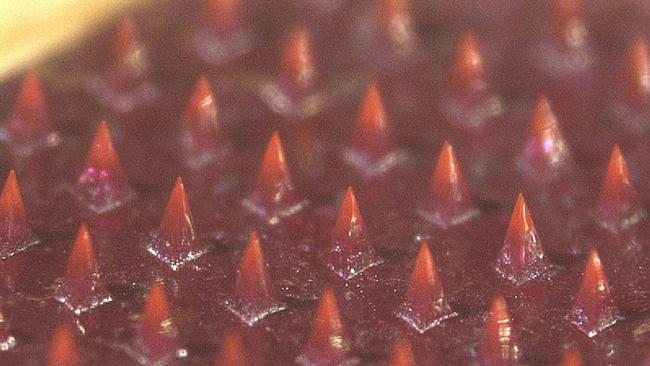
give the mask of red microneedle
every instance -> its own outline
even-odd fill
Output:
[[[245,24],[245,6],[241,0],[210,0],[205,2],[199,26],[194,35],[192,44],[194,51],[201,60],[212,67],[220,67],[241,59],[253,50],[255,43],[255,36]]]
[[[101,305],[112,301],[112,297],[105,287],[100,275],[99,268],[88,229],[85,224],[81,224],[66,267],[64,277],[55,292],[55,298],[67,307],[74,313],[78,315],[91,310]]]
[[[582,37],[586,37],[584,26],[584,5],[581,0],[555,0],[550,3],[550,23],[552,31],[557,38],[558,45],[562,45],[568,47],[574,47],[579,46],[586,40]]]
[[[633,42],[629,52],[626,77],[625,82],[626,102],[633,107],[646,107],[650,99],[650,57],[648,51],[648,44],[646,38],[640,37]]]
[[[397,316],[405,321],[421,334],[447,320],[458,315],[452,310],[446,298],[436,266],[429,248],[428,244],[424,242],[421,246],[413,269],[408,287],[405,294],[404,301],[398,309]]]
[[[382,0],[368,4],[368,9],[364,11],[357,21],[352,23],[355,48],[359,49],[364,61],[372,67],[377,68],[382,76],[387,76],[391,72],[399,70],[400,73],[407,71],[408,67],[418,63],[420,59],[419,51],[420,47],[420,40],[417,33],[413,8],[411,0]]]
[[[564,173],[567,173],[567,169],[571,161],[571,156],[569,148],[563,136],[557,119],[546,96],[541,95],[537,100],[531,118],[531,128],[529,136],[519,156],[518,167],[525,173],[529,180],[540,181],[551,181],[555,180]]]
[[[316,67],[311,47],[311,36],[305,27],[296,27],[291,33],[286,41],[282,56],[281,71],[282,79],[287,83],[289,87],[299,90],[309,90],[315,86],[316,78]]]
[[[632,43],[629,49],[624,71],[620,77],[621,79],[614,92],[610,93],[611,98],[609,111],[612,119],[625,129],[629,137],[633,139],[641,138],[646,134],[650,127],[647,117],[650,111],[650,58],[647,40],[645,37],[636,37]]]
[[[135,198],[135,193],[129,185],[125,174],[120,164],[117,153],[113,144],[107,122],[101,121],[90,147],[83,170],[77,180],[75,190],[80,203],[87,209],[97,214],[103,214],[121,207]]]
[[[259,240],[255,232],[251,234],[248,245],[242,256],[235,284],[233,297],[225,302],[225,307],[238,317],[249,326],[252,326],[267,316],[281,311],[285,309],[286,305],[276,300],[275,296],[268,273]]]
[[[103,74],[91,77],[88,81],[88,87],[100,103],[119,115],[124,116],[153,101],[159,96],[159,89],[152,83],[151,70],[151,60],[147,48],[141,38],[132,19],[127,17],[118,26],[116,30],[111,60]]]
[[[417,38],[410,10],[410,0],[382,0],[379,5],[377,17],[379,34],[382,41],[389,45],[389,49],[394,53],[401,54],[405,56],[412,54]]]
[[[8,176],[0,196],[0,258],[5,259],[21,252],[38,243],[39,239],[34,234],[28,222],[25,208],[20,190],[17,181],[15,172],[11,171]]]
[[[485,91],[489,86],[486,76],[483,57],[475,34],[471,32],[466,32],[461,37],[459,43],[453,68],[452,77],[454,81],[454,86],[458,92],[469,95]]]
[[[505,299],[501,296],[497,296],[493,300],[489,310],[483,336],[478,351],[478,358],[481,365],[492,366],[512,366],[517,365],[521,355],[521,351],[518,345],[512,322]]]
[[[369,237],[368,229],[361,215],[360,209],[353,191],[350,186],[346,191],[335,225],[331,233],[329,245],[325,248],[321,254],[323,260],[327,267],[343,279],[348,280],[358,275],[368,269],[382,263],[383,261],[376,252]]]
[[[163,214],[158,231],[150,236],[146,245],[148,251],[175,271],[204,254],[209,249],[206,247],[202,247],[196,233],[194,222],[185,190],[182,179],[179,177],[176,181]]]
[[[21,156],[28,155],[33,152],[58,145],[60,142],[60,136],[54,131],[46,99],[42,89],[40,79],[36,71],[30,70],[26,75],[24,80],[13,111],[10,115],[5,126],[0,129],[0,139],[4,140],[9,146],[14,154]]]
[[[318,113],[322,108],[324,100],[318,93],[320,82],[312,48],[312,42],[310,32],[303,26],[296,26],[291,32],[285,42],[278,71],[273,80],[265,84],[260,90],[260,96],[273,112],[286,118],[300,120]]]
[[[216,33],[222,35],[227,35],[237,30],[242,26],[243,20],[243,8],[244,6],[241,0],[210,0],[206,2],[203,14],[205,23]]]
[[[275,131],[270,140],[266,151],[264,155],[254,190],[251,193],[243,202],[244,206],[253,213],[270,224],[275,225],[279,223],[283,218],[294,215],[305,208],[309,202],[301,198],[294,185],[291,177],[279,134]]]
[[[496,269],[502,278],[511,282],[516,285],[520,285],[538,277],[550,268],[550,265],[544,254],[542,246],[530,212],[524,200],[524,196],[520,194],[517,199],[512,215],[503,246],[496,264]]]
[[[413,352],[411,344],[408,340],[404,339],[398,339],[395,343],[390,357],[389,366],[416,366],[416,361]]]
[[[368,88],[358,114],[356,126],[353,131],[350,147],[343,152],[343,157],[345,161],[359,171],[365,176],[372,177],[380,175],[405,162],[407,157],[404,151],[397,150],[395,140],[378,86],[373,83]]]
[[[313,320],[311,333],[301,355],[296,358],[296,362],[301,365],[329,365],[327,366],[354,364],[354,358],[350,357],[351,345],[344,328],[334,293],[331,289],[326,289],[321,298]]]
[[[378,86],[372,83],[367,90],[358,115],[358,121],[353,134],[352,142],[356,150],[367,155],[368,160],[375,160],[382,157],[394,148],[394,143],[392,133]]]
[[[47,366],[78,366],[82,365],[75,338],[74,329],[69,324],[60,324],[57,327],[52,338],[49,349],[47,359]]]
[[[561,366],[583,366],[584,364],[581,354],[578,348],[573,346],[567,350],[564,354],[561,361]]]
[[[171,362],[180,354],[176,339],[177,335],[177,330],[170,311],[164,284],[159,281],[154,281],[150,287],[147,295],[145,301],[144,309],[137,327],[137,337],[134,351],[138,353],[145,363],[165,365]]]
[[[114,85],[118,90],[128,90],[138,86],[148,77],[150,64],[148,58],[147,51],[144,45],[132,19],[128,18],[122,21],[117,29],[114,47],[114,56],[110,71]]]
[[[184,125],[184,129],[181,136],[181,145],[185,163],[190,169],[197,170],[224,159],[230,153],[231,149],[223,134],[221,122],[219,119],[219,112],[216,99],[212,91],[209,80],[205,77],[201,77],[197,82],[192,95],[187,105],[183,119]]]
[[[245,366],[250,365],[248,356],[245,349],[245,345],[240,331],[228,329],[224,335],[221,343],[221,347],[217,359],[216,366]]]
[[[472,32],[466,32],[461,35],[453,64],[451,68],[449,87],[444,96],[439,100],[440,108],[449,124],[454,127],[459,128],[467,133],[474,133],[484,131],[490,123],[503,114],[505,108],[500,96],[493,93],[487,77],[483,58],[476,35]]]
[[[631,181],[626,162],[618,145],[615,145],[612,151],[604,180],[602,184],[596,209],[596,214],[598,222],[604,227],[610,230],[615,231],[623,230],[637,223],[646,216],[646,212],[639,201],[638,194]]]
[[[421,201],[418,213],[421,217],[441,228],[446,229],[463,223],[477,216],[479,212],[473,204],[467,188],[466,184],[453,148],[449,143],[445,142],[442,148],[431,178],[427,196]]]
[[[540,55],[542,63],[542,71],[552,78],[559,78],[584,71],[594,63],[591,45],[591,37],[586,24],[584,14],[584,5],[581,0],[555,0],[549,3],[548,27],[550,32],[548,42],[542,50],[546,53]]]
[[[612,297],[609,285],[605,275],[601,261],[597,251],[592,249],[587,260],[580,288],[576,296],[574,305],[567,317],[575,326],[590,337],[593,337],[605,329],[611,326],[621,319],[621,315]]]

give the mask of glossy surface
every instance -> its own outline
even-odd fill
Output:
[[[650,359],[650,229],[646,213],[650,189],[647,33],[650,7],[642,1],[474,1],[216,0],[162,3],[98,33],[91,41],[1,86],[0,177],[7,180],[0,204],[0,365],[25,366],[62,362],[74,365],[382,365],[614,365],[639,365]]]

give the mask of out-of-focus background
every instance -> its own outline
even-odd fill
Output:
[[[140,7],[155,0],[0,0],[0,79],[6,78],[30,65],[36,64],[52,52],[56,52],[73,44],[79,39],[90,33],[103,23],[122,13],[130,10],[136,7]]]

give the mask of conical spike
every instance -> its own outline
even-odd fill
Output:
[[[266,299],[272,298],[270,281],[259,240],[257,235],[254,231],[250,237],[248,245],[242,257],[235,286],[235,295],[249,300]]]
[[[98,214],[102,214],[122,206],[134,198],[134,192],[129,185],[121,166],[111,138],[107,122],[101,121],[88,153],[85,166],[77,181],[76,190],[79,199],[86,208]]]
[[[214,68],[221,69],[229,65],[234,65],[239,61],[247,59],[254,50],[258,42],[257,36],[246,23],[246,2],[242,0],[205,0],[202,12],[202,20],[193,33],[192,42],[193,48],[200,60]]]
[[[13,224],[25,226],[28,224],[24,205],[22,198],[22,195],[19,188],[15,172],[13,170],[9,173],[1,194],[0,195],[0,213],[3,222],[6,226]]]
[[[79,366],[81,363],[78,351],[73,328],[67,324],[60,324],[56,329],[51,341],[48,353],[48,366]]]
[[[310,338],[307,346],[324,351],[332,347],[336,351],[338,351],[350,348],[345,334],[334,291],[328,288],[323,293],[316,311],[314,319]],[[332,339],[336,339],[342,343],[331,343]]]
[[[394,149],[394,143],[391,129],[386,114],[385,108],[377,85],[373,83],[368,88],[365,97],[358,115],[358,121],[353,134],[353,144],[355,149],[359,152],[365,155],[371,160],[375,161],[381,158]]]
[[[645,217],[646,214],[640,203],[637,192],[630,180],[629,173],[626,162],[618,145],[615,145],[612,151],[604,181],[600,193],[596,211],[599,222],[605,227],[611,230],[616,231],[627,228]]]
[[[582,0],[554,0],[550,3],[551,5],[551,20],[555,25],[558,29],[562,29],[566,27],[576,18],[582,17],[584,12],[584,5],[582,4]]]
[[[183,183],[182,178],[178,177],[171,193],[158,231],[158,235],[168,241],[174,247],[179,248],[183,246],[191,247],[196,237],[192,216]]]
[[[584,364],[580,351],[576,347],[572,347],[566,351],[562,357],[561,366],[583,366]]]
[[[381,0],[379,10],[379,16],[383,18],[385,24],[389,24],[392,18],[407,15],[410,9],[410,0]]]
[[[113,82],[118,89],[123,90],[127,90],[141,85],[144,80],[148,78],[150,66],[146,48],[143,43],[134,23],[131,18],[125,18],[119,25],[117,29],[115,39],[113,63],[110,70]]]
[[[334,293],[331,289],[326,289],[323,293],[314,318],[310,336],[302,354],[296,358],[296,362],[302,365],[339,365],[344,364],[349,358],[349,353],[351,348],[350,343],[344,330],[342,320],[338,308]]]
[[[478,355],[481,365],[495,366],[516,365],[521,353],[513,330],[512,320],[508,312],[505,299],[501,296],[497,296],[492,302],[485,327],[483,338],[479,347]]]
[[[416,366],[416,362],[415,357],[413,353],[412,347],[409,341],[405,339],[398,339],[395,343],[390,357],[389,366]]]
[[[337,220],[331,234],[330,240],[330,244],[322,254],[322,258],[327,266],[329,268],[342,278],[348,280],[358,275],[364,271],[383,262],[383,260],[377,255],[373,246],[370,241],[367,228],[363,219],[355,196],[351,186],[346,191],[345,196],[340,208]]]
[[[636,107],[646,106],[650,101],[650,59],[647,40],[642,37],[635,39],[629,52],[627,68],[625,89],[627,98],[626,102]]]
[[[8,176],[0,196],[0,258],[5,259],[25,250],[31,246],[40,242],[32,231],[27,220],[25,208],[14,170],[12,170]]]
[[[290,216],[300,211],[307,205],[306,201],[300,198],[293,184],[280,138],[278,133],[274,132],[270,140],[261,165],[255,188],[249,197],[243,201],[244,206],[265,220],[270,224],[274,225],[280,222],[282,218]]]
[[[532,125],[529,137],[520,156],[519,164],[521,169],[527,172],[535,179],[552,179],[566,170],[567,165],[571,162],[571,156],[569,149],[560,129],[559,124],[547,98],[543,95],[537,99],[533,112],[531,124]]]
[[[373,83],[368,86],[367,91],[359,111],[356,124],[351,138],[350,147],[344,150],[343,159],[355,169],[356,173],[361,173],[366,178],[373,178],[379,176],[404,163],[410,158],[406,152],[397,148],[392,129],[390,125],[378,86]]]
[[[25,77],[12,114],[9,120],[5,131],[6,136],[0,135],[0,138],[6,139],[11,146],[18,150],[17,153],[28,153],[40,148],[58,145],[59,139],[58,135],[54,132],[45,97],[42,90],[38,74],[35,70],[30,70]]]
[[[43,122],[37,127],[43,128],[47,128],[47,132],[51,131],[49,114],[47,111],[47,103],[41,87],[40,79],[38,73],[34,70],[30,70],[26,75],[16,102],[14,114],[26,114],[30,117],[32,117],[36,120],[30,122]]]
[[[221,344],[221,349],[217,359],[216,366],[246,366],[250,365],[245,349],[244,343],[240,332],[236,330],[227,330]]]
[[[17,344],[16,339],[9,331],[6,320],[4,315],[0,310],[0,352],[5,352],[15,348]]]
[[[204,12],[204,19],[213,31],[220,35],[228,35],[233,33],[242,27],[243,13],[243,7],[242,0],[208,0]]]
[[[172,319],[165,288],[162,282],[156,281],[150,286],[150,288],[146,298],[143,312],[140,321],[138,329],[138,346],[142,356],[152,363],[165,359],[175,357],[177,346],[176,340],[177,332],[176,328]]]
[[[332,235],[333,240],[342,241],[346,242],[351,240],[351,245],[362,246],[366,246],[369,240],[366,225],[361,215],[359,207],[355,196],[352,187],[348,187],[345,193],[345,196],[341,205],[335,226]]]
[[[391,45],[393,49],[402,52],[410,52],[414,48],[415,38],[415,32],[413,28],[412,19],[410,13],[410,0],[382,0],[380,4],[378,17],[380,30],[383,36]]]
[[[112,50],[112,57],[106,57],[109,61],[101,75],[92,74],[86,84],[90,91],[101,104],[115,114],[129,122],[138,120],[141,124],[153,121],[160,122],[159,118],[148,119],[139,114],[150,110],[162,93],[153,79],[151,62],[146,45],[141,38],[132,19],[127,17],[116,27]],[[148,125],[153,129],[159,127],[160,123]]]
[[[282,73],[283,77],[291,86],[300,90],[309,89],[313,87],[315,83],[317,75],[311,47],[311,40],[309,32],[303,26],[299,26],[292,31],[286,42],[282,57]]]
[[[270,138],[262,163],[260,173],[258,176],[257,185],[258,189],[263,190],[266,195],[273,196],[280,191],[293,191],[293,185],[287,164],[285,155],[281,140],[278,132],[276,130]]]
[[[197,82],[193,93],[187,105],[183,121],[185,126],[182,143],[184,151],[186,163],[192,168],[197,169],[204,167],[209,164],[222,157],[230,150],[230,146],[223,139],[216,100],[210,86],[210,83],[206,77],[201,77]]]
[[[502,250],[496,264],[496,270],[502,277],[516,285],[520,285],[536,278],[550,268],[549,264],[545,256],[531,215],[524,200],[523,194],[519,194],[512,215]]]
[[[152,333],[157,333],[159,328],[171,318],[171,314],[164,285],[161,281],[156,281],[151,284],[145,302],[145,304],[141,323],[143,328],[155,331]]]
[[[218,111],[214,94],[210,85],[210,81],[205,76],[201,76],[195,85],[194,90],[185,110],[185,120],[186,128],[192,131],[193,135],[197,135],[206,134],[210,137],[213,137],[219,126],[218,117]]]
[[[551,2],[551,16],[552,30],[558,42],[561,46],[573,49],[579,48],[586,45],[588,36],[585,24],[583,20],[584,12],[584,6],[581,0],[555,0]]]
[[[184,265],[206,253],[207,248],[199,248],[193,220],[182,179],[178,177],[171,193],[166,207],[157,233],[151,237],[146,249],[153,255],[169,266],[172,270],[176,271]]]
[[[592,337],[617,322],[621,317],[618,309],[612,298],[609,287],[600,258],[596,250],[592,249],[586,264],[585,270],[580,288],[577,294],[574,306],[567,317],[569,320],[590,337]]]
[[[71,253],[68,260],[63,280],[56,290],[55,298],[66,306],[77,315],[113,300],[110,294],[106,289],[103,282],[100,277],[99,268],[95,255],[92,242],[86,224],[81,224]]]
[[[93,140],[86,160],[86,166],[101,169],[110,170],[112,174],[118,177],[122,177],[124,174],[115,149],[112,140],[107,121],[101,121]]]
[[[411,276],[408,288],[406,292],[404,301],[398,310],[397,315],[418,331],[422,333],[436,326],[445,320],[456,316],[458,314],[453,311],[448,303],[432,256],[427,243],[423,243],[420,248]]]
[[[259,240],[257,235],[254,231],[250,237],[248,245],[242,257],[235,285],[233,298],[225,303],[227,309],[237,316],[249,326],[252,326],[265,317],[271,314],[284,310],[286,307],[283,303],[276,301],[275,296],[267,270]]]
[[[478,41],[474,33],[470,32],[466,32],[461,36],[458,47],[452,74],[455,85],[458,91],[468,94],[472,94],[485,91],[489,86],[485,73],[483,57],[479,45]]]
[[[448,228],[462,223],[474,217],[479,213],[473,204],[466,186],[465,181],[458,162],[455,155],[453,147],[446,141],[442,148],[431,179],[429,196],[419,210],[419,214],[428,221],[442,228]]]
[[[93,246],[88,229],[87,224],[82,223],[78,231],[76,239],[66,267],[65,275],[66,279],[75,280],[84,279],[90,276],[93,277],[98,276],[99,268],[94,252]]]

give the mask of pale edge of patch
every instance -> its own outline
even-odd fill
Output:
[[[0,81],[8,78],[20,72],[41,62],[48,57],[65,51],[96,31],[104,24],[128,12],[154,2],[152,0],[0,0],[0,47],[2,51],[0,55]]]

